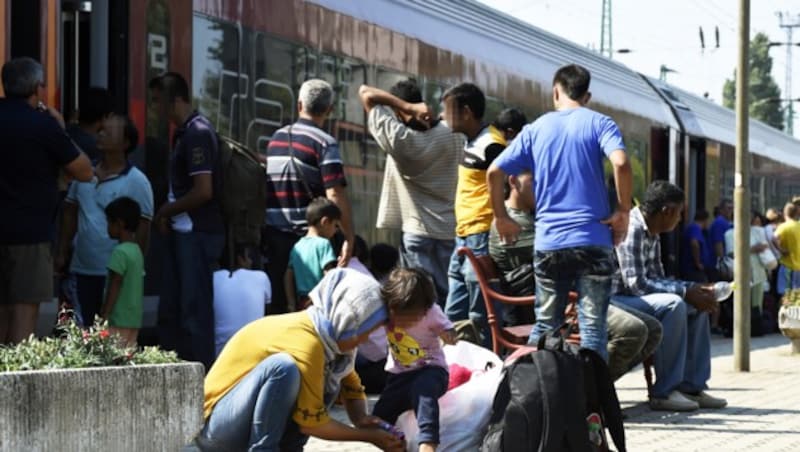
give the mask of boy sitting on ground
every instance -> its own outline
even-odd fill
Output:
[[[289,263],[284,278],[284,283],[289,311],[293,311],[305,308],[308,301],[308,294],[321,280],[330,263],[334,266],[337,259],[330,241],[336,232],[341,218],[341,211],[338,206],[326,198],[318,197],[311,201],[306,212],[306,219],[308,223],[308,230],[305,236],[296,243],[290,252]]]
[[[394,424],[399,415],[409,409],[414,409],[419,428],[419,451],[435,451],[439,443],[439,409],[438,400],[447,390],[449,377],[447,365],[439,339],[452,346],[457,340],[453,326],[436,302],[436,294],[432,280],[424,271],[413,268],[398,268],[391,273],[381,289],[384,299],[388,300],[389,322],[386,328],[391,351],[387,361],[386,369],[389,373],[384,390],[374,408],[374,415]]]
[[[107,267],[109,272],[104,303],[100,311],[100,317],[108,320],[110,333],[118,335],[127,346],[135,346],[139,329],[142,323],[143,301],[144,261],[142,252],[135,238],[141,212],[138,203],[131,198],[121,197],[108,204],[105,209],[109,237],[118,241],[111,254]]]

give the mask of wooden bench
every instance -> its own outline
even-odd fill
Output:
[[[493,260],[487,255],[476,257],[468,247],[462,247],[457,250],[459,256],[465,256],[470,262],[474,269],[484,301],[487,313],[487,318],[492,338],[493,352],[502,357],[506,352],[510,354],[522,347],[528,348],[527,343],[533,325],[504,326],[502,312],[498,313],[495,309],[495,303],[513,306],[531,306],[532,310],[535,303],[535,296],[516,297],[503,294],[492,288],[492,282],[499,282],[499,273]],[[578,293],[570,292],[565,314],[566,321],[570,323],[573,333],[568,336],[567,341],[580,345],[580,336],[578,330],[578,318],[577,309]],[[643,365],[648,394],[652,394],[652,372],[653,356],[644,360]]]

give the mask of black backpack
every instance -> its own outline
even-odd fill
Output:
[[[521,357],[507,367],[495,397],[488,431],[483,441],[482,452],[562,452],[591,452],[608,450],[604,427],[608,428],[619,452],[626,452],[621,412],[615,389],[608,373],[607,365],[597,353],[566,343],[559,329],[541,337],[536,351]]]
[[[242,144],[218,134],[217,139],[221,178],[215,183],[216,196],[220,204],[222,214],[226,229],[226,245],[233,261],[234,245],[260,246],[261,241],[261,228],[264,224],[266,208],[266,170],[259,160],[258,155]]]

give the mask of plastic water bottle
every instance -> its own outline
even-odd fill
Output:
[[[390,433],[396,437],[401,440],[405,439],[404,433],[400,429],[393,425],[388,422],[381,420],[378,425],[381,429]]]
[[[724,301],[730,297],[733,291],[735,286],[733,282],[719,281],[713,285],[714,294],[716,301],[720,302]]]

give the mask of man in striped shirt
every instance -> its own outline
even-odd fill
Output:
[[[393,86],[390,93],[363,84],[358,92],[367,114],[369,131],[379,146],[388,155],[378,212],[377,228],[402,229],[402,240],[400,248],[401,264],[406,267],[413,267],[425,269],[433,278],[440,306],[444,307],[448,291],[448,265],[454,245],[455,213],[453,209],[460,157],[465,143],[464,135],[455,133],[442,122],[433,120],[430,108],[423,102],[420,90],[414,80],[403,80]]]
[[[346,183],[341,156],[336,139],[322,129],[333,108],[334,95],[331,85],[323,80],[313,79],[302,83],[298,97],[298,122],[275,131],[267,149],[267,195],[265,240],[268,252],[267,272],[272,281],[282,281],[292,247],[307,230],[306,209],[313,197],[325,196],[337,205],[342,212],[341,227],[346,240],[341,251],[339,264],[344,267],[352,255],[354,240],[350,202],[345,189]],[[282,313],[287,311],[285,291],[279,283],[273,289],[273,299],[270,309],[270,313]]]
[[[488,242],[493,216],[486,179],[488,167],[506,146],[505,134],[501,130],[483,121],[486,103],[484,93],[473,83],[462,83],[451,88],[443,95],[444,114],[448,124],[453,130],[466,135],[466,143],[460,158],[454,208],[456,220],[455,250],[452,254],[448,270],[449,291],[445,306],[445,313],[452,322],[469,320],[475,323],[481,334],[484,345],[489,345],[490,339],[485,306],[472,264],[463,256],[458,256],[457,249],[466,246],[477,256],[488,255]]]

